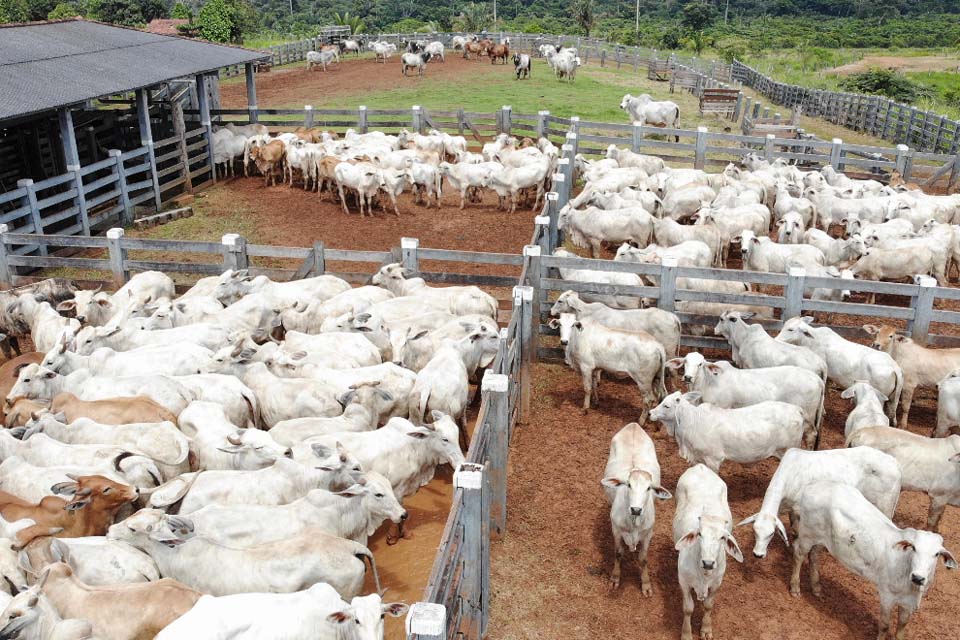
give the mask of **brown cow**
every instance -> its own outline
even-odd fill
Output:
[[[168,421],[178,425],[178,417],[147,396],[120,397],[91,401],[82,400],[70,392],[61,392],[54,397],[49,410],[55,414],[64,413],[66,418],[63,422],[70,424],[80,418],[88,418],[98,423],[110,425],[120,425],[136,423],[154,423]]]
[[[44,354],[39,352],[28,352],[12,359],[4,363],[0,368],[0,390],[4,395],[1,397],[5,397],[16,382],[20,371],[23,367],[29,364],[38,364],[44,359]]]
[[[489,40],[483,40],[481,41],[475,41],[467,42],[464,48],[464,52],[463,56],[465,59],[469,59],[469,54],[474,53],[477,59],[486,53],[488,49],[493,43]]]
[[[501,59],[503,64],[506,64],[509,53],[509,46],[506,44],[498,44],[490,47],[489,50],[489,55],[491,59],[491,64],[494,64],[498,58]]]
[[[155,637],[160,631],[192,608],[202,594],[174,580],[167,578],[151,582],[99,587],[87,585],[74,576],[71,567],[64,563],[56,563],[49,566],[42,575],[37,585],[39,591],[47,597],[63,618],[79,618],[89,622],[96,637],[117,640],[145,640]]]
[[[319,143],[321,140],[321,135],[322,131],[318,128],[311,128],[299,127],[293,132],[299,139],[309,143]]]
[[[282,140],[274,140],[264,145],[255,147],[251,151],[251,158],[255,163],[258,169],[265,177],[265,186],[276,185],[276,172],[282,168],[285,157],[285,146]]]
[[[37,523],[17,533],[18,542],[26,542],[39,535],[55,535],[59,537],[79,537],[104,535],[112,524],[117,513],[123,506],[137,499],[140,493],[136,488],[110,480],[102,476],[76,476],[67,474],[74,482],[59,483],[51,488],[53,492],[73,496],[69,501],[56,496],[46,496],[37,505],[0,490],[0,515],[10,522],[25,518],[33,519]]]
[[[8,428],[23,427],[37,414],[42,410],[46,410],[50,407],[46,402],[25,398],[18,398],[12,406],[6,407],[6,411],[5,426]]]

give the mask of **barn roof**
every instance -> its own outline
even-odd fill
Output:
[[[269,57],[265,53],[173,36],[162,35],[80,19],[62,21],[0,26],[0,120],[37,113],[108,95],[152,86],[175,78],[214,71],[226,66],[256,61]]]

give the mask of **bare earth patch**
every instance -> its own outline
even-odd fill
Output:
[[[960,59],[941,56],[923,56],[911,57],[868,55],[859,61],[848,64],[826,71],[830,74],[844,76],[865,71],[872,68],[895,69],[906,72],[943,71],[960,71]]]

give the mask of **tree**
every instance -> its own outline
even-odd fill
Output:
[[[26,0],[0,0],[0,23],[15,22],[24,22],[30,20],[30,9]]]
[[[930,90],[911,80],[901,73],[889,69],[873,68],[867,71],[851,75],[843,79],[840,83],[841,88],[848,91],[885,96],[906,103],[912,103],[921,98],[929,98],[933,94]]]
[[[171,11],[171,18],[192,20],[193,16],[192,10],[184,3],[178,1],[173,7]]]
[[[471,32],[483,31],[492,21],[492,17],[486,4],[480,4],[471,2],[463,5],[460,15],[455,19],[460,31]]]
[[[71,18],[79,15],[83,16],[85,12],[81,7],[71,2],[61,2],[48,14],[47,19],[50,20],[59,20]]]
[[[573,16],[576,21],[584,31],[586,36],[590,37],[590,32],[594,24],[595,17],[594,12],[594,4],[593,0],[575,0],[573,7]]]
[[[685,5],[681,12],[681,24],[691,32],[701,32],[713,23],[715,16],[713,5],[698,0]]]
[[[200,37],[215,42],[225,42],[242,43],[244,34],[254,31],[257,25],[255,9],[245,0],[210,0],[200,10],[197,19]]]
[[[351,29],[351,34],[364,33],[365,25],[363,19],[358,16],[352,15],[348,12],[341,13],[337,12],[333,14],[333,20],[336,25],[345,26],[349,26]]]

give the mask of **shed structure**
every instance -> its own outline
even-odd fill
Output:
[[[79,19],[0,26],[0,222],[21,233],[89,234],[92,227],[102,223],[130,222],[136,205],[159,208],[163,202],[216,178],[212,164],[212,126],[209,110],[219,104],[219,72],[226,67],[245,66],[250,105],[256,107],[254,64],[270,57],[267,53]],[[184,122],[183,108],[198,110]]]

